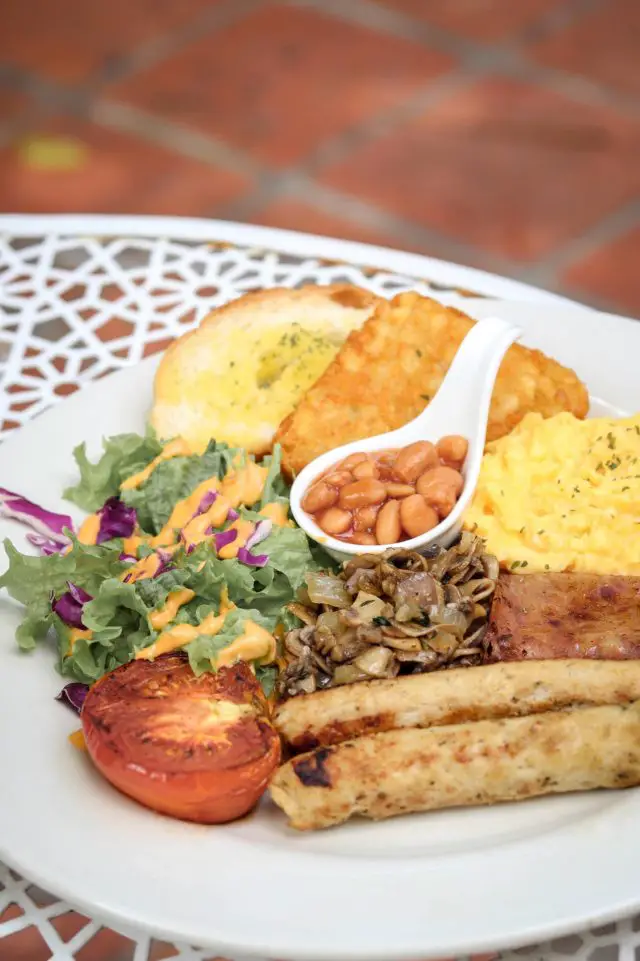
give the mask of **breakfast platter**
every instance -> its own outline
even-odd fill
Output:
[[[103,921],[226,954],[298,959],[439,957],[513,948],[617,919],[640,907],[635,868],[640,851],[640,660],[640,428],[635,360],[640,354],[640,325],[521,290],[519,300],[469,298],[450,270],[447,291],[384,268],[385,252],[355,244],[351,253],[377,268],[309,258],[311,238],[300,239],[301,257],[189,242],[80,238],[72,233],[32,242],[31,263],[47,256],[57,313],[69,330],[46,345],[52,293],[29,305],[32,342],[20,344],[7,324],[8,368],[27,391],[8,390],[0,463],[0,528],[9,562],[1,578],[0,765],[0,857],[21,874]],[[58,384],[74,376],[73,343],[98,331],[109,308],[73,304],[73,284],[90,292],[114,285],[124,292],[116,311],[125,321],[160,297],[174,319],[140,321],[161,350],[134,366],[144,349],[109,348],[120,369],[46,411],[47,393],[34,384],[30,420],[13,396],[29,397],[28,358],[66,356]],[[13,313],[25,313],[24,292],[29,233],[22,227],[22,242],[9,241],[7,293]],[[149,280],[131,254],[138,247],[165,261],[166,278]],[[191,293],[167,291],[174,275]]]

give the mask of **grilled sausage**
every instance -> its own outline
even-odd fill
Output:
[[[368,734],[410,727],[421,728],[487,719],[526,715],[565,708],[574,705],[616,705],[640,699],[640,661],[549,660],[532,662],[514,662],[456,669],[387,680],[377,680],[338,687],[292,698],[279,707],[275,716],[275,725],[284,741],[294,752],[307,751],[320,746],[327,746]]]
[[[312,830],[339,824],[356,815],[378,820],[406,813],[452,807],[480,805],[599,788],[622,788],[640,784],[640,700],[627,705],[592,707],[426,729],[405,729],[361,737],[334,747],[322,747],[291,760],[277,771],[270,787],[273,800],[286,813],[293,829]]]

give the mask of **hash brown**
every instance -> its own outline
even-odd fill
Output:
[[[282,445],[284,470],[290,475],[297,473],[320,454],[346,443],[400,427],[419,414],[438,389],[462,341],[475,322],[462,312],[415,293],[401,293],[388,302],[383,300],[361,328],[351,333],[332,362],[302,397],[296,407],[281,423],[274,440]],[[589,403],[587,390],[574,372],[536,350],[514,344],[506,354],[496,380],[488,424],[488,440],[497,439],[512,430],[529,411],[537,411],[546,417],[567,410],[581,418],[587,415]]]

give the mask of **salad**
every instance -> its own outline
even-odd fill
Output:
[[[290,627],[286,605],[293,600],[307,572],[332,566],[326,554],[289,520],[288,486],[281,473],[279,449],[259,463],[244,451],[212,440],[203,452],[195,452],[181,439],[161,443],[151,431],[145,435],[124,434],[105,439],[101,459],[91,463],[82,444],[74,452],[80,475],[77,484],[65,491],[65,497],[90,513],[76,532],[70,516],[50,513],[15,493],[0,489],[0,512],[34,527],[27,539],[40,550],[40,557],[22,553],[7,539],[4,544],[10,563],[0,583],[26,610],[16,635],[19,646],[26,652],[55,634],[60,673],[71,680],[62,696],[78,710],[89,685],[122,664],[180,650],[185,651],[196,676],[242,660],[248,662],[268,696],[276,680],[277,649],[274,635]]]

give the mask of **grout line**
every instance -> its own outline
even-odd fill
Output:
[[[521,32],[513,41],[519,45],[534,43],[547,38],[551,34],[559,32],[583,16],[601,8],[607,4],[608,0],[565,0],[536,19]]]
[[[460,65],[473,71],[478,79],[484,75],[500,75],[539,84],[547,89],[592,105],[604,105],[636,118],[640,118],[640,107],[635,97],[579,74],[557,69],[538,63],[528,56],[522,40],[518,36],[500,43],[474,41],[389,8],[380,6],[373,0],[287,0],[289,5],[313,9],[329,16],[430,46],[434,50],[451,54],[460,61]],[[604,4],[607,0],[569,0],[561,26],[567,25],[579,17],[585,8]]]
[[[474,42],[463,36],[424,21],[415,19],[409,15],[378,4],[373,0],[285,0],[289,6],[311,9],[327,16],[353,23],[370,30],[393,35],[399,38],[428,45],[461,60],[472,59],[478,52],[482,57],[482,52]]]
[[[430,228],[398,218],[372,203],[364,201],[352,195],[318,183],[301,172],[289,172],[278,181],[275,177],[269,185],[269,191],[259,190],[231,204],[228,213],[234,217],[250,218],[273,201],[283,199],[297,200],[322,212],[398,239],[398,242],[414,250],[488,270],[513,276],[519,271],[519,267],[508,259],[491,253]]]
[[[554,281],[565,270],[623,235],[640,222],[640,197],[623,205],[612,213],[600,219],[593,225],[555,251],[546,256],[543,262],[532,268],[531,275],[534,279],[532,282],[547,284]]]
[[[456,69],[435,78],[415,94],[404,101],[323,142],[303,160],[299,166],[308,174],[313,174],[330,165],[340,162],[356,149],[372,141],[390,134],[399,127],[419,117],[430,108],[438,105],[443,101],[470,86],[475,79],[474,73],[463,69]]]
[[[217,166],[253,179],[263,177],[265,172],[259,162],[243,151],[234,147],[226,141],[154,115],[124,103],[101,100],[94,104],[90,112],[90,119],[108,128],[133,134],[158,145],[163,146],[179,154]]]
[[[173,32],[162,34],[144,42],[134,50],[122,56],[97,72],[93,81],[100,86],[119,82],[175,56],[186,47],[200,39],[205,34],[211,34],[239,20],[252,12],[263,4],[263,0],[228,0],[228,2],[214,5],[195,17]]]

